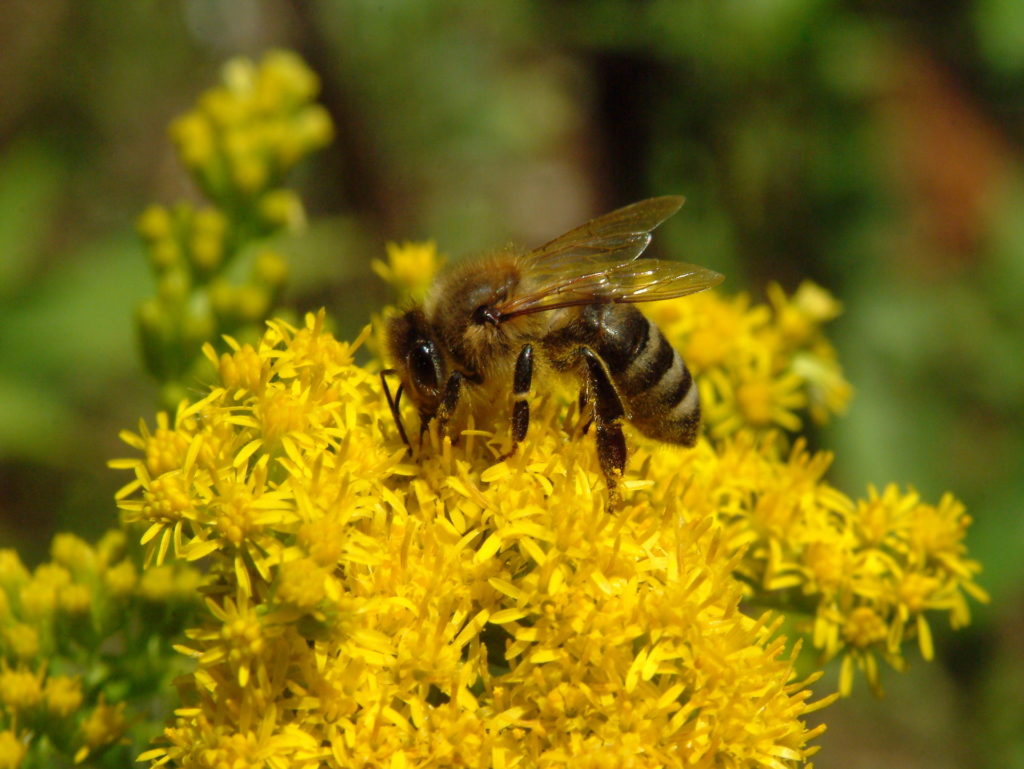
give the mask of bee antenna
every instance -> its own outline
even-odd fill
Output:
[[[407,436],[399,409],[399,405],[404,388],[404,384],[399,384],[398,388],[393,398],[387,380],[386,376],[397,374],[396,369],[386,369],[381,371],[381,380],[384,392],[392,415],[400,436],[407,449],[411,452],[411,444]]]

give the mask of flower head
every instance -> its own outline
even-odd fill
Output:
[[[430,241],[419,243],[388,244],[386,249],[388,258],[386,263],[376,259],[371,262],[371,266],[375,273],[393,286],[398,293],[400,302],[411,300],[422,300],[434,276],[445,261],[437,252],[436,244]]]

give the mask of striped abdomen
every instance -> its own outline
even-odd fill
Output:
[[[627,304],[589,306],[585,312],[594,334],[592,347],[605,363],[627,412],[630,422],[645,435],[656,440],[689,446],[695,445],[700,418],[700,408],[698,390],[682,358],[668,342],[657,327],[634,307]]]

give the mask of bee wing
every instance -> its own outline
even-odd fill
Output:
[[[529,293],[513,296],[497,307],[501,320],[507,320],[517,316],[572,306],[611,303],[636,303],[662,300],[692,294],[712,287],[723,281],[723,276],[717,272],[691,264],[650,259],[637,259],[623,262],[616,256],[604,261],[591,257],[584,260],[587,271],[583,274],[552,274],[534,284]]]
[[[566,273],[590,269],[587,265],[592,259],[606,267],[608,261],[616,259],[621,263],[636,259],[645,250],[651,239],[650,232],[679,209],[685,200],[682,196],[663,196],[634,203],[594,219],[550,241],[522,257],[521,262],[525,272]]]
[[[694,265],[638,258],[652,240],[651,231],[677,211],[685,200],[680,196],[663,196],[634,203],[592,220],[558,237],[521,257],[520,262],[525,284],[530,286],[528,293],[514,295],[496,308],[502,319],[569,306],[600,303],[629,303],[661,300],[697,292],[715,285],[724,278],[720,274]]]

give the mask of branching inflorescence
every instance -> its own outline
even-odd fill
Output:
[[[810,451],[798,433],[807,418],[821,422],[843,410],[851,392],[822,327],[841,310],[828,292],[807,282],[791,295],[770,286],[766,305],[715,291],[643,307],[694,372],[704,405],[704,436],[693,449],[673,448],[629,432],[630,455],[616,507],[609,512],[605,479],[573,393],[553,387],[536,390],[529,434],[511,457],[503,403],[449,437],[430,429],[411,457],[398,435],[379,383],[380,360],[357,366],[353,353],[364,342],[379,359],[381,319],[350,344],[328,334],[325,312],[308,315],[301,325],[271,319],[261,337],[232,334],[220,350],[200,340],[265,316],[275,281],[257,271],[250,287],[228,287],[222,265],[302,213],[297,199],[280,187],[283,170],[331,134],[326,116],[310,104],[316,80],[295,57],[276,53],[260,64],[229,64],[225,84],[173,128],[183,158],[212,203],[210,208],[149,209],[140,224],[161,282],[160,294],[140,313],[147,353],[169,396],[206,366],[213,379],[205,389],[122,437],[135,454],[110,464],[135,476],[117,495],[125,524],[140,537],[148,555],[141,581],[110,540],[94,549],[75,539],[55,541],[54,560],[30,574],[10,551],[0,551],[0,767],[20,765],[28,743],[41,756],[39,725],[48,717],[71,719],[85,697],[94,716],[67,720],[65,752],[82,760],[123,737],[127,722],[116,688],[54,664],[59,617],[82,615],[83,590],[123,613],[94,615],[93,625],[119,615],[139,628],[140,602],[165,593],[168,607],[197,588],[203,607],[178,650],[195,668],[178,679],[181,705],[145,759],[155,766],[349,767],[785,767],[807,765],[820,731],[805,718],[837,695],[811,696],[815,672],[798,672],[797,649],[779,633],[784,622],[823,663],[840,657],[839,694],[849,694],[859,670],[877,690],[880,659],[901,670],[911,640],[926,659],[933,655],[930,620],[944,615],[955,628],[969,621],[967,596],[985,600],[963,543],[969,517],[950,494],[933,504],[893,485],[855,500],[827,483],[830,455]],[[404,244],[373,265],[407,303],[428,286],[441,262],[433,244]],[[244,297],[263,291],[248,312]]]
[[[857,667],[877,686],[879,656],[900,667],[905,639],[915,636],[926,658],[932,653],[926,611],[944,611],[955,626],[968,619],[964,592],[980,595],[961,542],[968,519],[952,497],[933,506],[893,487],[856,502],[822,480],[830,460],[783,431],[812,402],[820,416],[841,405],[846,386],[820,328],[835,306],[822,290],[808,286],[791,299],[776,290],[772,308],[711,294],[653,305],[662,326],[683,352],[701,344],[727,351],[717,362],[693,364],[713,401],[707,439],[690,451],[635,439],[619,509],[608,513],[603,476],[571,398],[539,398],[536,423],[518,453],[499,462],[508,441],[504,429],[477,424],[453,443],[432,431],[412,462],[396,432],[373,370],[353,363],[354,344],[339,342],[323,330],[324,314],[310,315],[301,329],[273,321],[261,342],[217,357],[220,380],[203,399],[182,405],[172,422],[124,436],[143,455],[132,463],[137,478],[120,494],[127,522],[142,524],[153,561],[202,559],[209,563],[208,623],[192,632],[187,652],[199,662],[189,701],[150,758],[190,766],[201,754],[303,765],[410,765],[780,766],[801,764],[813,751],[803,716],[829,699],[814,702],[776,631],[781,617],[752,608],[763,603],[791,611],[823,658],[843,656],[842,691],[849,691]],[[781,399],[752,417],[739,406],[727,407],[755,380]],[[400,273],[404,257],[432,268],[421,246],[392,249],[390,271]],[[731,317],[717,340],[706,318]]]

